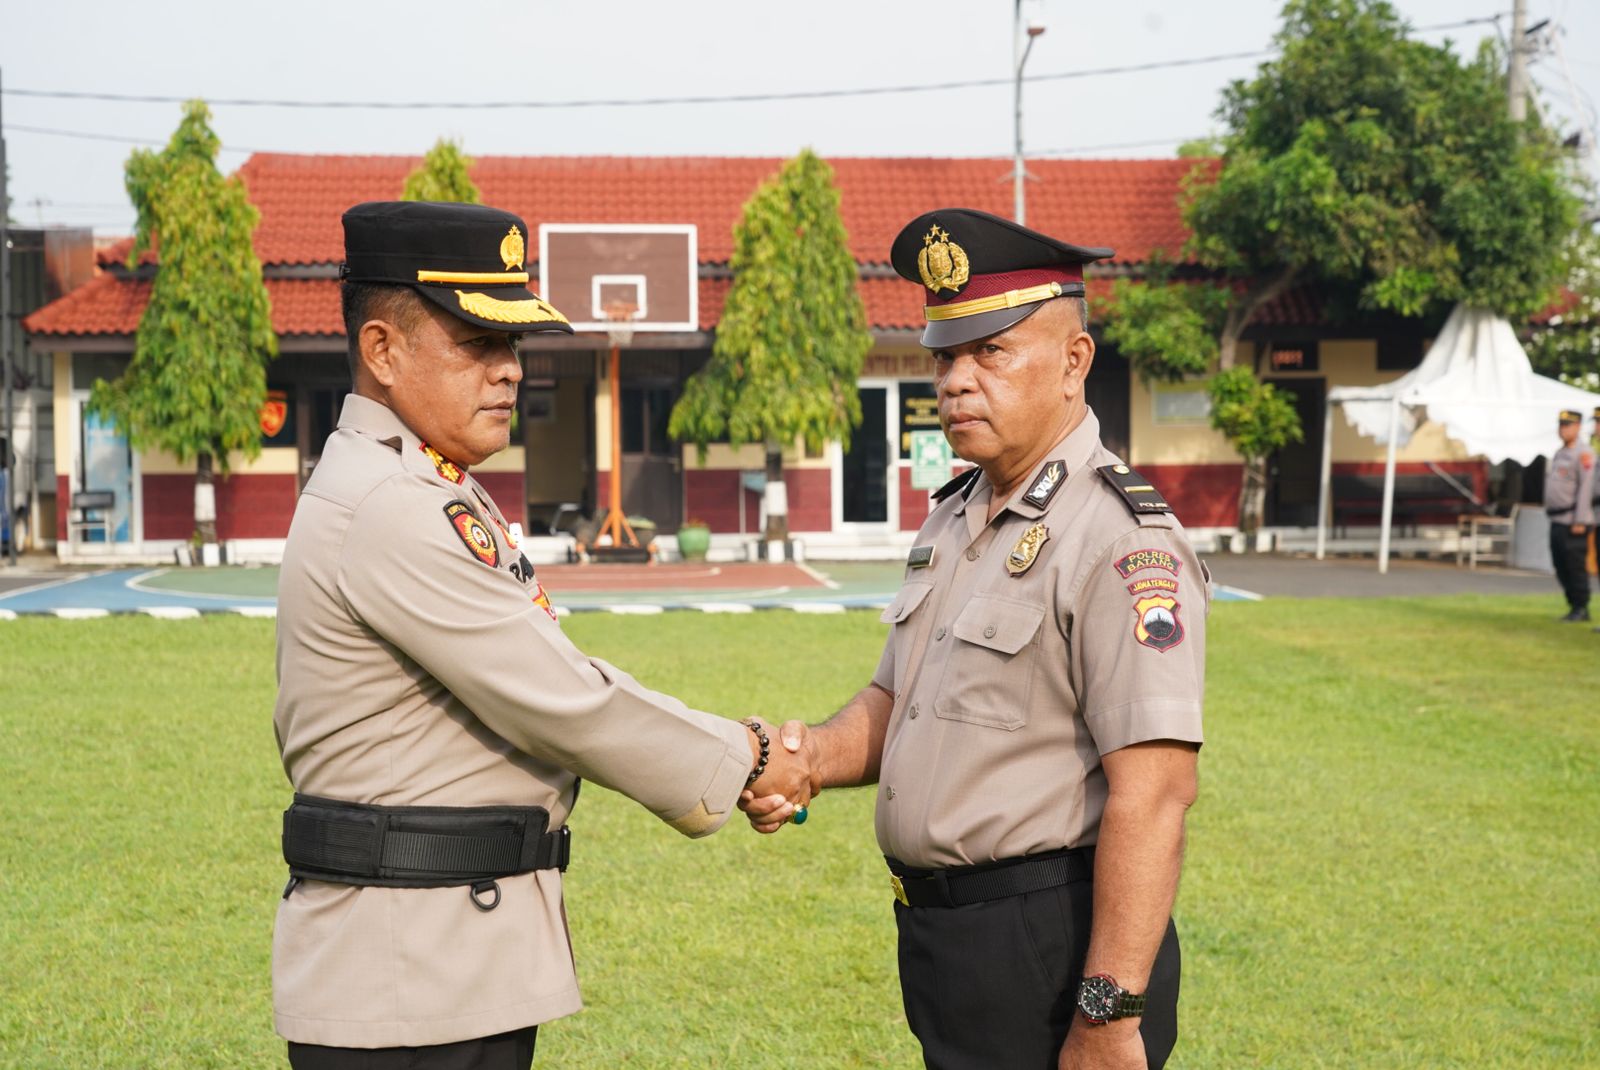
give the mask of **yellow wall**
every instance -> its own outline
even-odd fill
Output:
[[[254,461],[246,459],[243,454],[234,453],[230,459],[230,473],[234,475],[295,474],[299,471],[299,453],[295,447],[265,447]],[[147,449],[139,454],[139,470],[142,475],[194,474],[196,466],[192,460],[186,463],[179,462],[170,454],[157,449]]]
[[[1131,465],[1238,463],[1238,457],[1224,437],[1204,422],[1156,425],[1154,417],[1154,391],[1172,388],[1158,385],[1152,390],[1133,376],[1130,389],[1130,411]],[[1398,379],[1403,372],[1377,370],[1377,343],[1371,339],[1321,341],[1319,345],[1319,372],[1280,372],[1271,378],[1323,380],[1325,387],[1378,385]],[[1458,460],[1469,457],[1459,444],[1448,438],[1438,424],[1425,424],[1418,428],[1408,445],[1396,452],[1399,461]],[[1336,463],[1381,462],[1386,458],[1386,448],[1353,430],[1339,409],[1335,409],[1332,459]],[[1240,345],[1239,362],[1254,361],[1254,345]]]
[[[78,430],[72,409],[71,380],[71,353],[57,351],[53,356],[53,396],[55,463],[57,476],[67,476],[71,482],[76,448],[74,437]]]

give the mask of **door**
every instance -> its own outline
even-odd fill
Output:
[[[1268,459],[1268,485],[1264,523],[1270,526],[1295,527],[1312,527],[1316,524],[1324,423],[1325,380],[1318,378],[1266,379],[1272,385],[1290,396],[1303,429],[1303,441],[1287,445]]]
[[[1101,440],[1108,450],[1127,462],[1130,455],[1130,370],[1128,362],[1111,343],[1101,343],[1098,347],[1085,387],[1086,402],[1094,412],[1099,423]]]
[[[91,529],[85,530],[83,542],[137,543],[141,527],[138,465],[127,440],[108,416],[101,416],[87,409],[86,395],[78,399],[80,432],[79,453],[79,479],[75,490],[109,492],[113,495],[113,505],[108,509],[94,511],[109,522],[105,530]]]
[[[349,391],[348,385],[323,385],[309,384],[296,391],[297,419],[297,444],[300,456],[300,483],[302,487],[320,459],[326,441],[337,427],[344,400]]]
[[[890,385],[863,385],[858,388],[863,421],[852,433],[849,450],[843,453],[839,466],[840,522],[846,525],[889,525],[893,506],[890,499],[892,487],[890,475],[898,469],[898,450],[891,451],[889,412],[896,393]]]
[[[666,432],[677,389],[665,383],[625,384],[621,392],[622,497],[624,509],[629,516],[643,516],[654,522],[661,533],[675,532],[681,525],[683,518],[683,486],[680,454]]]

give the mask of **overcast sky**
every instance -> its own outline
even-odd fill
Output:
[[[235,170],[251,151],[416,155],[442,135],[460,138],[469,154],[789,155],[808,144],[824,155],[1005,156],[1012,152],[1012,106],[1010,85],[788,101],[462,110],[305,109],[225,104],[224,99],[398,102],[578,101],[800,92],[1010,79],[1012,67],[1011,0],[819,0],[797,3],[721,0],[559,0],[351,3],[281,0],[267,5],[203,2],[90,3],[85,0],[0,0],[0,79],[15,217],[24,224],[88,225],[105,235],[130,232],[134,216],[122,187],[123,162],[136,143],[162,144],[178,121],[178,104],[32,97],[14,90],[201,97],[213,101],[224,171]],[[1043,1],[1045,25],[1025,68],[1030,77],[1146,65],[1155,69],[1031,82],[1025,90],[1025,144],[1030,156],[1169,157],[1180,142],[1213,133],[1221,87],[1252,72],[1263,56],[1172,66],[1158,65],[1268,49],[1279,22],[1280,0]],[[1590,0],[1528,0],[1530,22],[1553,20],[1566,60],[1550,49],[1532,67],[1543,105],[1569,131],[1589,121],[1600,95],[1600,4]],[[1471,52],[1483,37],[1510,32],[1510,0],[1398,0],[1397,7],[1425,39]],[[1425,29],[1498,14],[1501,22],[1446,30]]]

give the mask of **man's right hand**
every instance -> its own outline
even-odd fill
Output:
[[[810,799],[822,791],[821,757],[816,738],[803,721],[789,720],[779,732],[779,741],[769,748],[767,773],[742,793],[738,805],[746,814],[753,828],[765,834],[775,832],[791,819],[797,809],[808,805]],[[803,783],[797,783],[793,778],[803,770]]]

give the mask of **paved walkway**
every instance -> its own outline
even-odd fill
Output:
[[[813,614],[886,607],[898,588],[904,570],[898,562],[812,563],[808,565],[710,564],[543,566],[538,571],[560,612],[660,613],[670,611],[741,613],[762,609],[784,609]],[[78,618],[134,613],[165,617],[192,617],[208,613],[275,615],[275,568],[174,569],[170,568],[61,569],[47,558],[34,558],[15,570],[0,566],[0,620],[34,614]],[[1444,561],[1394,559],[1387,575],[1379,574],[1371,558],[1332,558],[1322,561],[1295,555],[1218,555],[1207,558],[1221,601],[1281,598],[1420,596],[1469,593],[1560,596],[1549,575],[1497,568],[1465,569]]]

